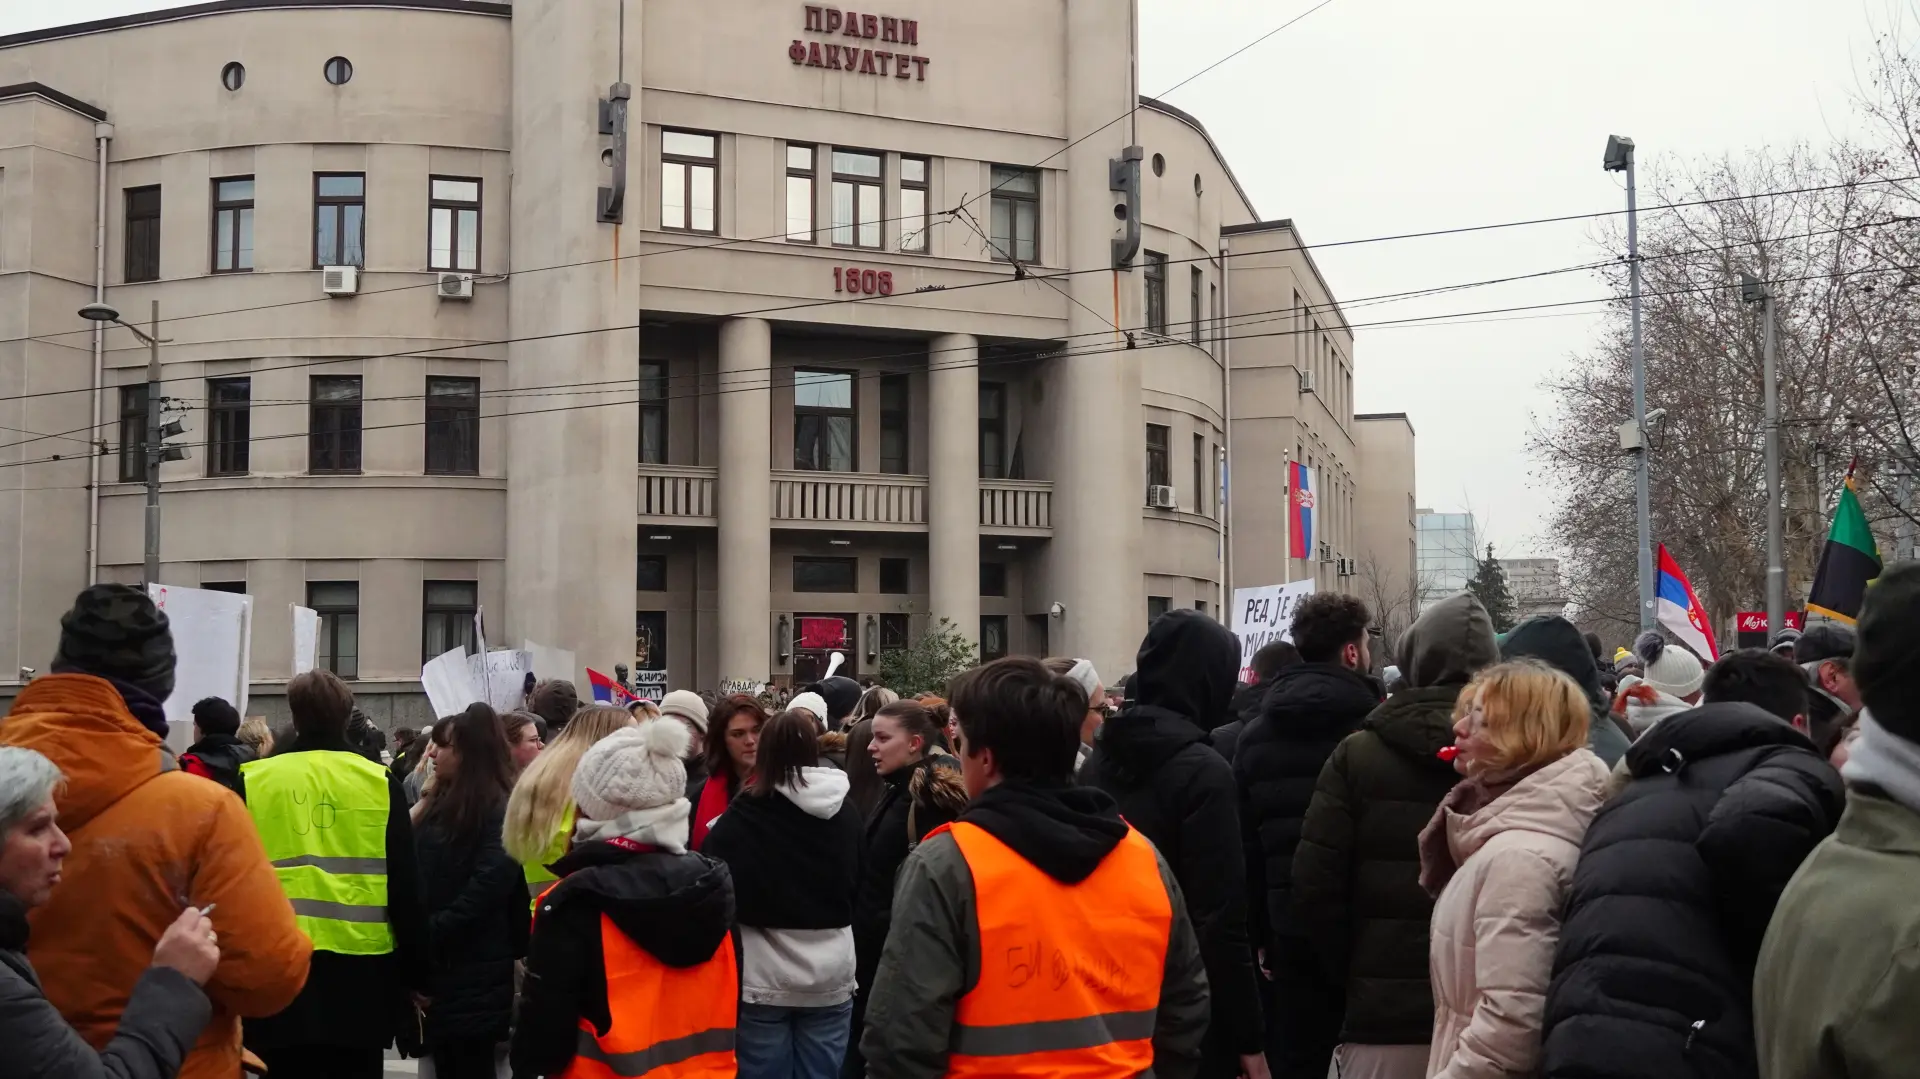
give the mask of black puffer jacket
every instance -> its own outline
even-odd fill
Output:
[[[192,774],[202,775],[245,797],[244,783],[240,770],[242,765],[257,759],[257,752],[234,736],[222,734],[208,734],[193,745],[178,759],[181,767]]]
[[[1246,727],[1259,716],[1264,704],[1264,696],[1273,683],[1269,680],[1238,687],[1234,693],[1229,706],[1229,721],[1212,729],[1209,735],[1210,744],[1230,763],[1234,758],[1239,740]]]
[[[506,1040],[512,1013],[514,961],[524,953],[529,929],[527,893],[522,868],[501,847],[504,802],[473,840],[459,841],[430,817],[423,817],[414,830],[430,939],[429,961],[432,1003],[424,1018],[428,1046],[463,1040]]]
[[[1463,591],[1431,605],[1401,640],[1397,661],[1409,685],[1369,714],[1360,731],[1342,741],[1320,774],[1293,866],[1295,906],[1322,953],[1329,979],[1346,990],[1341,1041],[1365,1045],[1421,1045],[1431,1040],[1434,1010],[1428,962],[1432,899],[1420,885],[1418,836],[1460,777],[1436,753],[1453,742],[1453,711],[1459,693],[1475,672],[1496,662],[1499,654],[1490,618],[1478,600]]]
[[[1799,731],[1753,705],[1723,702],[1668,717],[1645,734],[1626,755],[1633,781],[1598,813],[1586,834],[1565,913],[1545,1013],[1542,1075],[1569,1077],[1749,1077],[1758,1075],[1751,1007],[1753,972],[1761,942],[1782,891],[1803,860],[1837,823],[1845,800],[1840,778]]]
[[[541,903],[531,942],[511,1054],[515,1077],[559,1076],[573,1063],[583,1019],[604,1035],[614,1021],[609,1009],[602,939],[602,914],[624,935],[668,967],[694,967],[711,959],[729,932],[735,914],[731,881],[726,865],[697,853],[673,853],[656,849],[632,850],[611,842],[590,842],[575,847],[553,867],[562,879]],[[731,1017],[734,1000],[715,1002],[717,1010]]]
[[[1234,689],[1240,649],[1232,633],[1203,613],[1179,608],[1153,621],[1138,653],[1133,690],[1136,701],[1101,727],[1096,744],[1079,777],[1081,784],[1098,787],[1115,797],[1122,816],[1158,848],[1183,892],[1207,972],[1212,1018],[1203,1052],[1202,1076],[1238,1076],[1238,1057],[1262,1051],[1263,1027],[1247,921],[1244,856],[1238,840],[1237,795],[1231,765],[1207,743],[1206,731],[1227,711]]]
[[[943,754],[929,756],[912,766],[878,778],[884,783],[880,799],[865,823],[865,855],[855,896],[854,921],[858,984],[869,988],[890,928],[895,879],[911,849],[932,830],[955,819],[968,803],[956,758]]]

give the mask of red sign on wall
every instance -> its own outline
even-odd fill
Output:
[[[1767,612],[1744,611],[1737,614],[1735,623],[1738,646],[1744,648],[1765,648],[1770,634]],[[1784,620],[1787,627],[1797,631],[1804,628],[1804,612],[1789,610],[1784,613]]]
[[[798,648],[810,650],[827,649],[840,649],[846,647],[846,621],[839,618],[803,617],[798,619]]]

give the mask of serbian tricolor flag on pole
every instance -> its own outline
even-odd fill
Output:
[[[1658,548],[1656,595],[1656,620],[1679,641],[1710,664],[1718,659],[1717,649],[1704,606],[1697,598],[1687,578],[1662,543]]]
[[[1288,496],[1287,519],[1289,556],[1296,559],[1311,559],[1313,555],[1315,493],[1313,486],[1312,470],[1301,462],[1288,462]]]
[[[589,668],[587,672],[592,698],[599,703],[618,705],[624,707],[636,700],[635,696],[608,676]]]

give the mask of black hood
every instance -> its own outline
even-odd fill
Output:
[[[1135,674],[1129,685],[1128,699],[1144,706],[1153,706],[1188,718],[1203,731],[1230,720],[1229,709],[1236,686],[1241,651],[1235,634],[1206,615],[1192,609],[1175,609],[1153,621],[1137,653]]]
[[[1641,778],[1717,756],[1767,746],[1789,746],[1813,752],[1816,748],[1808,736],[1758,706],[1744,702],[1727,702],[1704,705],[1663,719],[1646,732],[1627,752],[1626,761],[1634,777]]]
[[[1505,659],[1533,658],[1566,673],[1584,690],[1590,701],[1604,707],[1607,702],[1601,684],[1597,665],[1583,634],[1565,618],[1554,616],[1534,616],[1523,621],[1511,631],[1502,647],[1502,654]]]
[[[623,934],[667,965],[684,969],[710,960],[735,920],[732,879],[723,863],[696,853],[632,852],[608,842],[591,842],[578,845],[550,868],[564,879],[541,904],[542,910],[582,903],[610,918]]]
[[[1110,769],[1116,778],[1127,783],[1136,782],[1148,776],[1186,746],[1207,741],[1207,733],[1186,716],[1168,709],[1136,703],[1105,722],[1096,735],[1097,749],[1105,768]]]
[[[1288,668],[1277,677],[1266,696],[1262,714],[1273,728],[1275,735],[1283,740],[1294,737],[1317,736],[1342,728],[1351,730],[1381,703],[1379,692],[1373,683],[1358,673],[1334,663],[1305,663]]]
[[[1463,686],[1442,686],[1400,691],[1377,708],[1363,721],[1362,728],[1373,732],[1393,750],[1437,772],[1453,772],[1452,764],[1439,758],[1437,754],[1444,747],[1454,744],[1453,713],[1457,698]]]
[[[974,798],[957,820],[978,826],[1051,877],[1065,884],[1076,884],[1086,879],[1125,836],[1128,829],[1112,796],[1096,788],[1003,782]]]
[[[1398,642],[1396,662],[1408,686],[1416,688],[1466,684],[1480,670],[1499,661],[1500,654],[1490,618],[1481,602],[1470,592],[1461,591],[1429,605]]]

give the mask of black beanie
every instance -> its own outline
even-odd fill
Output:
[[[1889,568],[1868,588],[1857,627],[1857,642],[1851,670],[1864,704],[1883,728],[1909,741],[1920,742],[1920,562],[1907,562]]]
[[[142,589],[122,584],[96,584],[82,591],[62,620],[60,642],[50,668],[56,673],[80,673],[107,678],[129,684],[164,702],[173,690],[176,658],[168,619]]]

